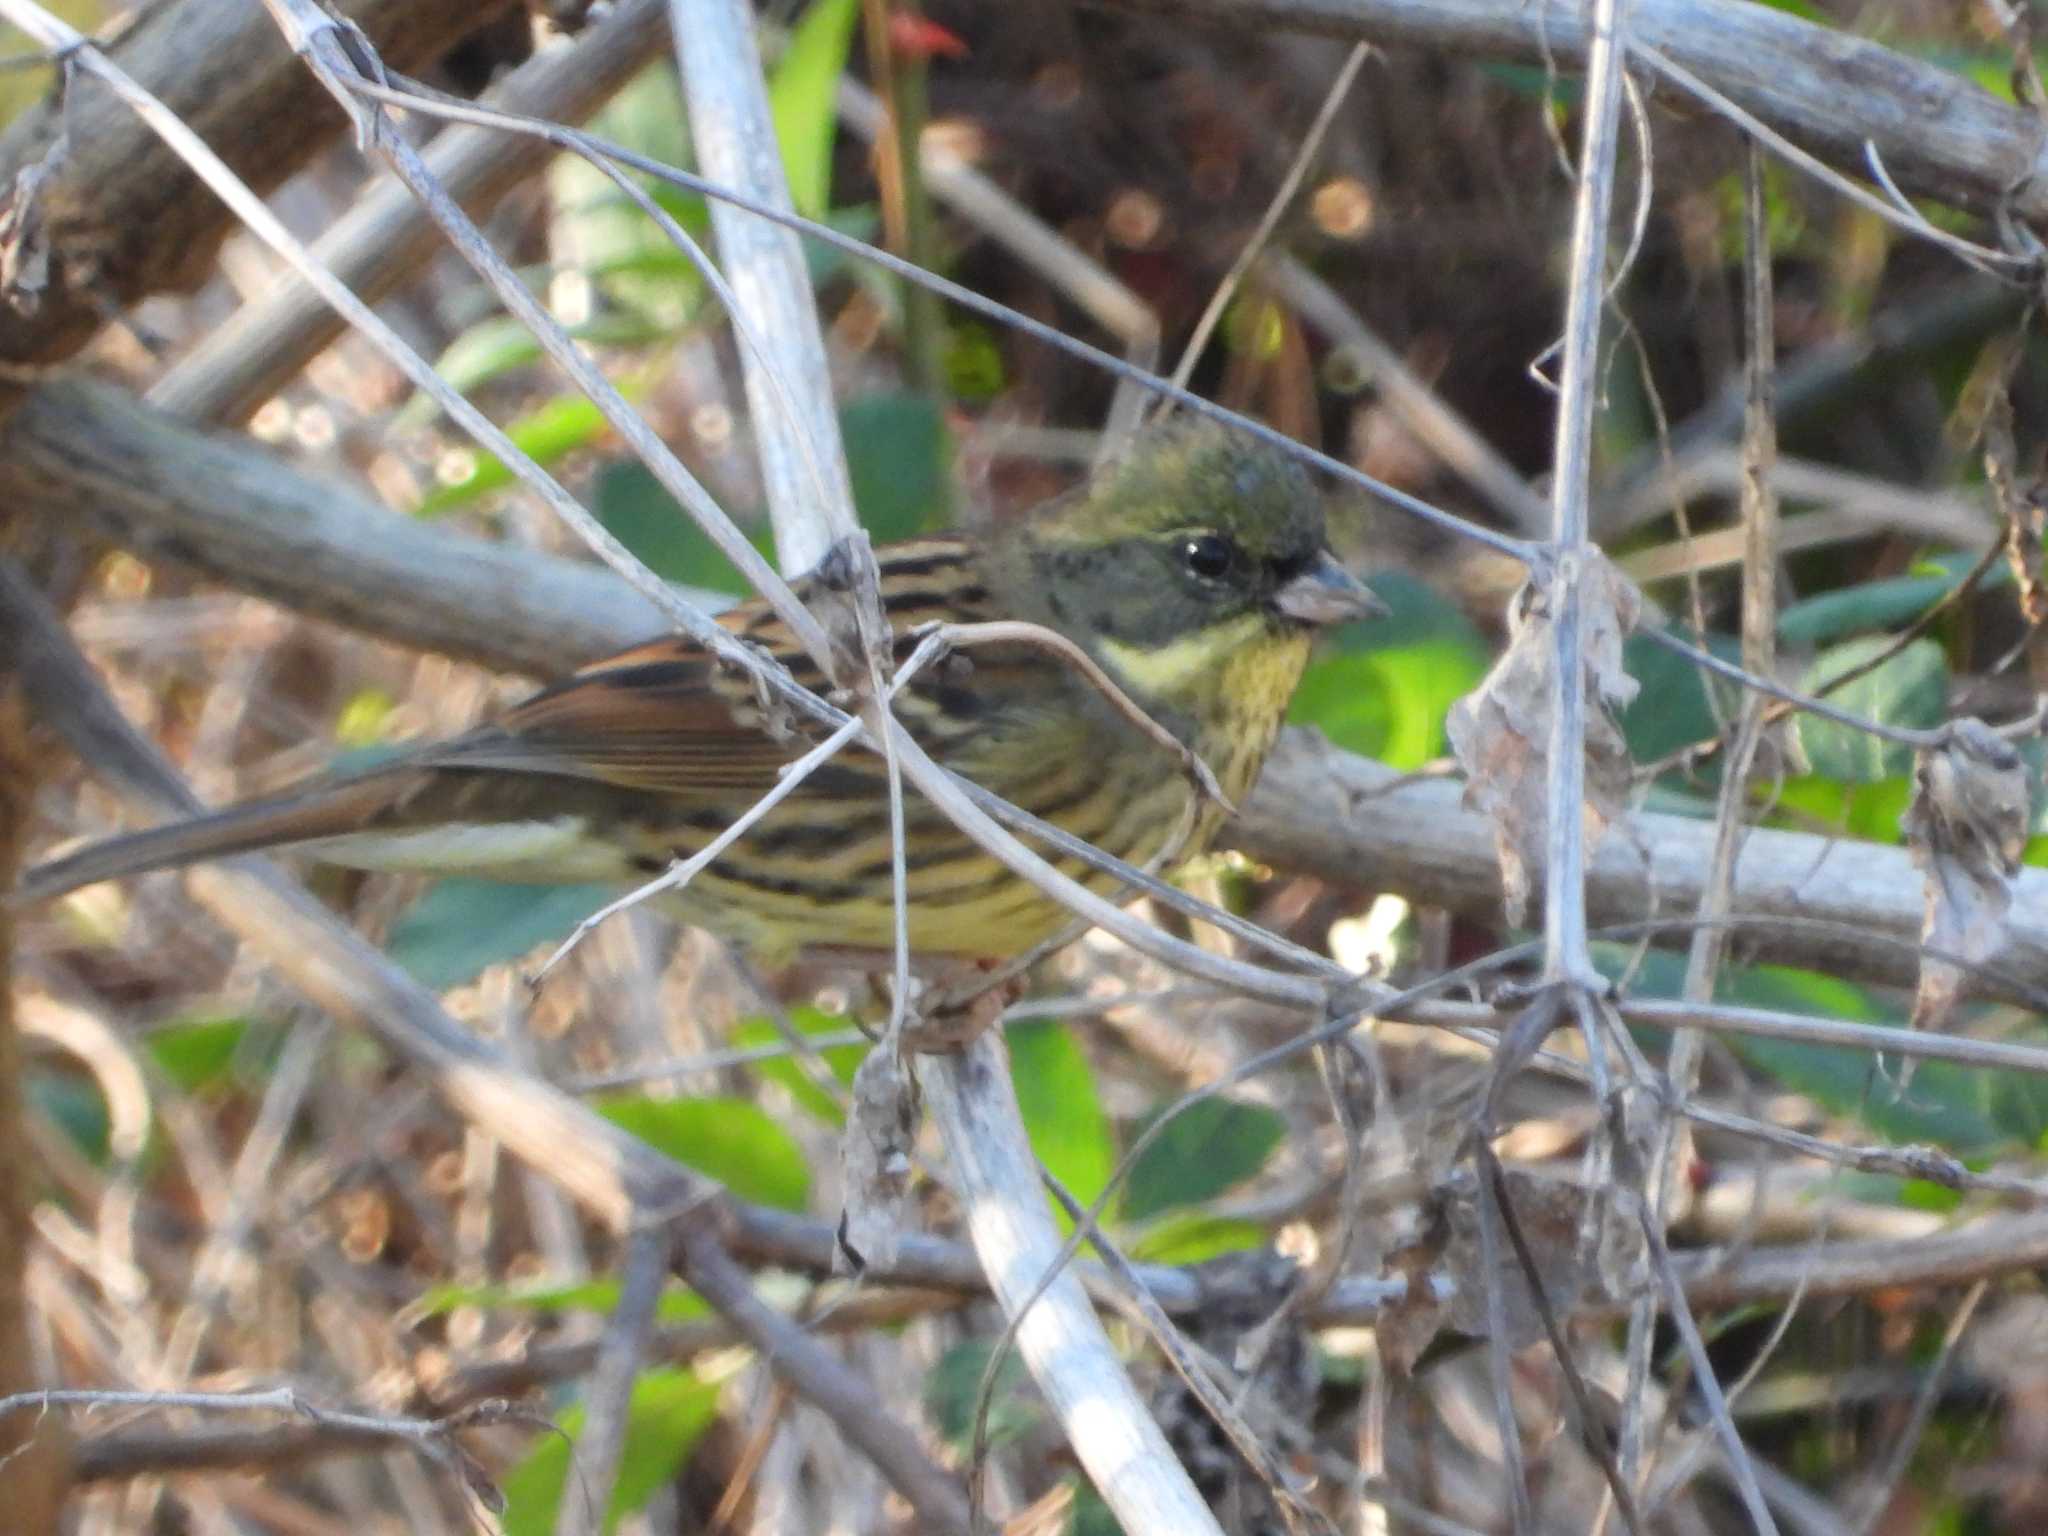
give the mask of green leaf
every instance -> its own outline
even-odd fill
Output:
[[[1224,345],[1232,351],[1260,362],[1269,362],[1278,356],[1287,339],[1288,331],[1286,315],[1279,305],[1260,293],[1240,290],[1227,307],[1219,332]]]
[[[1266,1241],[1266,1230],[1257,1224],[1237,1219],[1211,1216],[1198,1211],[1186,1210],[1167,1214],[1125,1245],[1130,1258],[1139,1262],[1184,1266],[1201,1263],[1225,1254],[1260,1248]]]
[[[635,1382],[628,1404],[628,1419],[617,1479],[603,1526],[609,1534],[624,1516],[639,1510],[657,1490],[669,1482],[717,1413],[720,1386],[680,1369],[658,1368],[644,1372]],[[560,1417],[561,1435],[543,1432],[525,1458],[507,1473],[500,1486],[507,1502],[502,1527],[507,1536],[551,1536],[562,1497],[586,1498],[590,1495],[569,1476],[574,1443],[581,1435],[587,1414],[580,1402]]]
[[[640,1096],[620,1096],[597,1101],[593,1107],[615,1124],[675,1160],[713,1178],[743,1198],[779,1209],[802,1211],[808,1206],[810,1172],[803,1147],[757,1104],[737,1098],[654,1099]]]
[[[1887,39],[1889,46],[1965,77],[2008,105],[2027,105],[2017,97],[2014,89],[2015,55],[2009,48],[1986,50],[1957,46],[1952,32],[1946,37],[1895,36]],[[2037,47],[2033,50],[2037,67],[2048,71],[2048,47]]]
[[[110,1120],[106,1104],[94,1081],[71,1073],[32,1069],[24,1075],[23,1086],[28,1106],[55,1125],[93,1165],[105,1166],[110,1154]]]
[[[231,1080],[234,1060],[251,1026],[246,1017],[235,1016],[222,1018],[196,1018],[175,1021],[148,1034],[145,1046],[158,1069],[183,1092],[196,1093]]]
[[[942,366],[945,388],[952,399],[967,405],[985,403],[1001,393],[1007,379],[1002,348],[993,331],[979,322],[961,321],[950,325],[946,333]]]
[[[1333,650],[1311,662],[1290,706],[1289,721],[1317,726],[1337,746],[1377,758],[1400,770],[1413,770],[1444,753],[1443,721],[1451,704],[1473,688],[1484,675],[1488,652],[1476,630],[1451,603],[1403,573],[1387,572],[1374,577],[1373,588],[1392,611],[1385,619],[1339,629],[1332,637]]]
[[[1863,783],[1850,783],[1803,774],[1758,791],[1781,812],[1794,811],[1832,827],[1843,835],[1877,843],[1897,844],[1903,841],[1901,819],[1912,794],[1912,779],[1902,776]],[[1779,815],[1777,821],[1795,827],[1805,825],[1798,817]]]
[[[2035,1073],[2010,1073],[1978,1074],[1985,1087],[1985,1111],[1995,1127],[2018,1142],[2038,1150],[2048,1136],[2048,1081]],[[2043,1043],[2037,1030],[2028,1031],[2031,1043]],[[1916,1075],[1914,1087],[1919,1087]]]
[[[1555,70],[1547,71],[1538,65],[1513,63],[1483,58],[1475,62],[1478,73],[1494,80],[1516,94],[1528,99],[1554,104],[1559,114],[1576,107],[1583,95],[1583,83],[1575,77],[1559,75]]]
[[[849,471],[860,519],[878,543],[904,538],[943,521],[948,502],[950,443],[936,404],[919,396],[884,393],[849,402],[841,411],[842,435],[846,445]],[[598,475],[595,512],[600,521],[654,571],[671,581],[739,596],[749,594],[749,585],[701,528],[636,459],[608,464]],[[754,546],[773,559],[772,529],[763,522],[745,530]]]
[[[520,1286],[490,1284],[433,1286],[407,1307],[407,1313],[421,1317],[439,1316],[463,1307],[555,1313],[581,1311],[610,1314],[618,1305],[622,1285],[615,1279],[600,1279],[575,1284]],[[709,1308],[691,1288],[677,1284],[665,1288],[656,1305],[656,1321],[667,1325],[691,1321],[708,1315]]]
[[[1075,1480],[1073,1503],[1064,1536],[1124,1536],[1124,1527],[1091,1481]]]
[[[1782,1087],[1808,1095],[1829,1111],[1855,1120],[1894,1143],[1927,1142],[1961,1156],[2010,1145],[1991,1113],[1991,1075],[1940,1062],[1922,1063],[1903,1094],[1896,1088],[1896,1061],[1882,1072],[1868,1051],[1741,1036],[1730,1041],[1737,1054]]]
[[[1828,699],[1845,710],[1878,723],[1914,729],[1927,729],[1941,724],[1946,713],[1948,673],[1942,648],[1932,640],[1919,638],[1869,673],[1828,694]],[[1869,733],[1809,714],[1796,717],[1800,743],[1813,770],[1821,776],[1852,782],[1869,782],[1910,773],[1913,753],[1910,747],[1885,741]],[[1866,636],[1836,644],[1815,659],[1801,684],[1808,693],[1818,693],[1831,681],[1889,648],[1892,642],[1884,636]]]
[[[1070,1031],[1058,1021],[1034,1020],[1017,1023],[1008,1030],[1013,1079],[1027,1133],[1036,1155],[1078,1201],[1088,1205],[1102,1192],[1117,1161],[1107,1113],[1102,1107],[1092,1069]],[[1069,1225],[1063,1211],[1056,1210],[1064,1231]]]
[[[1860,632],[1904,627],[1949,593],[1976,563],[1976,557],[1966,553],[1950,553],[1917,563],[1912,573],[1827,592],[1787,606],[1780,614],[1778,632],[1781,642],[1794,647],[1818,646]],[[1978,591],[2000,587],[2011,581],[2010,568],[1997,565],[1980,580]]]
[[[591,121],[591,131],[651,159],[673,166],[689,165],[692,155],[687,118],[672,56],[649,65],[617,92]],[[609,181],[600,177],[600,184],[610,186]]]
[[[457,335],[436,360],[435,372],[458,393],[466,396],[487,383],[539,360],[543,354],[539,343],[521,321],[500,312],[479,320]],[[663,333],[633,313],[600,313],[585,323],[566,328],[572,338],[595,345],[622,345],[654,339]],[[425,391],[416,391],[393,417],[393,431],[415,430],[437,419],[440,404]],[[664,248],[672,258],[661,265],[665,271],[687,260],[670,246]],[[631,258],[619,258],[615,264],[624,267]]]
[[[769,89],[773,119],[794,206],[799,213],[816,219],[825,212],[829,201],[833,140],[836,127],[835,89],[846,62],[859,0],[813,0],[792,32],[787,47],[773,72]]]
[[[618,894],[612,887],[596,885],[535,885],[455,877],[434,881],[395,922],[386,945],[387,953],[425,987],[440,990],[468,983],[489,966],[517,959],[544,943],[566,938],[576,925]]]
[[[1638,763],[1653,763],[1684,747],[1715,738],[1718,728],[1709,699],[1707,679],[1699,665],[1642,635],[1634,635],[1624,645],[1624,669],[1640,684],[1638,693],[1624,711],[1620,721],[1632,760]],[[1740,642],[1722,635],[1710,634],[1703,638],[1682,628],[1672,632],[1724,660],[1740,660]],[[1730,690],[1723,718],[1732,718],[1735,694]],[[1708,782],[1717,782],[1717,772]]]
[[[1889,1142],[1924,1141],[1960,1155],[1990,1149],[2005,1140],[1990,1109],[1998,1074],[1953,1065],[1947,1061],[1923,1061],[1904,1093],[1877,1068],[1869,1053],[1792,1040],[1760,1040],[1751,1036],[1730,1036],[1737,1055],[1834,1113],[1861,1121]],[[1797,1014],[1881,1024],[1901,1023],[1901,1016],[1872,993],[1840,978],[1774,964],[1732,970],[1717,993],[1727,1002]]]
[[[435,372],[458,393],[465,396],[482,384],[539,359],[540,346],[526,326],[511,315],[503,313],[486,316],[457,334],[435,361]],[[431,396],[417,391],[397,413],[392,424],[396,430],[411,430],[433,421],[440,408]]]
[[[933,1365],[925,1380],[923,1395],[926,1409],[942,1437],[963,1454],[971,1448],[976,1400],[992,1348],[990,1340],[970,1338],[946,1350]],[[1019,1357],[1011,1350],[999,1365],[990,1404],[989,1439],[993,1447],[1015,1440],[1038,1424],[1043,1416]]]
[[[388,692],[379,688],[365,688],[354,693],[338,712],[334,727],[334,735],[337,745],[345,750],[358,750],[382,745],[396,702]]]
[[[1903,1093],[1865,1050],[1730,1034],[1724,1037],[1733,1051],[1780,1087],[1809,1096],[1831,1113],[1852,1119],[1892,1143],[1926,1142],[1964,1157],[2026,1142],[2048,1127],[2048,1095],[2036,1081],[1939,1062],[1921,1062]],[[1777,1011],[1862,1022],[1897,1024],[1901,1014],[1871,993],[1837,977],[1787,966],[1729,967],[1716,990],[1718,1000]],[[1665,951],[1644,956],[1633,987],[1637,995],[1675,997],[1681,992],[1684,958]],[[1601,946],[1601,969],[1626,967],[1634,953],[1615,946]]]
[[[1171,1208],[1198,1205],[1257,1173],[1286,1133],[1286,1120],[1277,1112],[1265,1106],[1212,1097],[1195,1102],[1174,1116],[1140,1155],[1123,1188],[1123,1214],[1131,1222]]]
[[[937,402],[926,396],[907,392],[879,392],[848,401],[839,412],[853,494],[860,521],[879,544],[898,540],[946,523],[949,511],[951,443]]]
[[[827,1124],[841,1126],[846,1119],[841,1105],[794,1060],[786,1056],[751,1063],[752,1070],[762,1077],[785,1087],[796,1103]],[[830,1014],[815,1008],[799,1007],[788,1010],[788,1018],[799,1034],[808,1037],[840,1034],[851,1025],[846,1016]],[[863,1044],[826,1047],[818,1053],[826,1066],[842,1085],[850,1088],[856,1072],[869,1047]],[[744,1048],[780,1044],[784,1038],[773,1021],[764,1017],[743,1021],[734,1032],[734,1043]]]
[[[555,213],[550,230],[550,250],[558,266],[588,272],[605,302],[630,312],[663,334],[673,334],[689,322],[702,302],[704,281],[658,226],[621,193],[602,172],[576,155],[563,155],[549,166],[548,184]],[[684,168],[692,163],[686,120],[673,64],[664,60],[648,67],[626,84],[589,123],[591,131],[665,165]],[[692,236],[701,237],[709,228],[709,216],[701,198],[635,174],[633,180]]]
[[[1946,593],[1953,583],[1944,576],[1911,575],[1896,577],[1832,591],[1789,605],[1781,614],[1778,627],[1780,641],[1796,648],[1819,644],[1866,631],[1896,628],[1907,624]]]
[[[1800,196],[1796,178],[1776,164],[1767,162],[1764,169],[1764,191],[1767,250],[1780,257],[1805,251],[1810,226],[1805,199]],[[1717,206],[1720,260],[1730,266],[1739,266],[1745,256],[1745,183],[1742,174],[1732,171],[1715,182],[1709,192]]]
[[[608,428],[596,404],[579,395],[554,398],[505,429],[509,438],[524,453],[543,467],[597,441]],[[433,518],[512,483],[512,472],[494,455],[478,451],[466,475],[424,496],[414,515]]]
[[[1928,1211],[1940,1214],[1952,1214],[1960,1209],[1962,1202],[1962,1191],[1926,1180],[1914,1179],[1898,1180],[1898,1187],[1895,1197],[1897,1203],[1909,1209]]]
[[[752,590],[738,571],[693,518],[658,483],[649,470],[635,459],[609,463],[598,475],[595,512],[600,522],[656,573],[673,582],[741,596]],[[772,558],[772,534],[764,524],[744,530],[755,547]]]

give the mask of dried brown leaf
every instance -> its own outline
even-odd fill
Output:
[[[1911,1023],[1918,1028],[1940,1028],[1962,992],[1966,966],[1986,960],[2001,946],[2012,887],[2029,834],[2030,789],[2028,769],[2016,749],[1979,720],[1956,720],[1942,745],[1917,755],[1914,796],[1900,823],[1914,861],[1924,874],[1925,904],[1922,937],[1928,945],[1955,959],[1923,956]]]
[[[1375,1329],[1382,1355],[1396,1371],[1408,1373],[1442,1328],[1480,1336],[1490,1331],[1489,1278],[1475,1201],[1489,1197],[1469,1178],[1438,1184],[1425,1203],[1423,1236],[1387,1255],[1386,1270],[1409,1280],[1404,1298],[1382,1309]],[[1561,1324],[1581,1305],[1616,1300],[1608,1277],[1627,1275],[1633,1266],[1639,1237],[1634,1226],[1613,1210],[1604,1190],[1510,1168],[1504,1172],[1509,1203],[1541,1277],[1544,1298]],[[1519,1349],[1547,1338],[1530,1284],[1511,1242],[1500,1242],[1491,1278],[1499,1287],[1509,1350]]]
[[[1532,580],[1519,591],[1509,610],[1509,647],[1476,690],[1453,706],[1445,725],[1452,748],[1467,776],[1466,805],[1484,813],[1494,826],[1508,922],[1523,922],[1532,874],[1542,863],[1548,766],[1548,735],[1556,662],[1550,593]],[[1631,764],[1617,718],[1639,686],[1623,667],[1622,644],[1639,617],[1640,597],[1633,585],[1597,550],[1581,554],[1582,680],[1590,706],[1586,713],[1586,835],[1590,845],[1625,810]]]
[[[2044,545],[2044,532],[2048,532],[2048,486],[2037,480],[2006,502],[2005,549],[2008,563],[2016,578],[2022,615],[2031,627],[2048,622],[2048,593],[2039,576],[2048,555],[2048,545]]]
[[[2048,532],[2048,488],[2037,478],[2023,484],[2019,476],[2009,381],[2020,352],[2008,344],[1987,352],[1987,367],[1993,377],[1986,387],[1980,430],[1986,481],[2004,527],[2003,550],[2017,585],[2021,611],[2030,627],[2048,622],[2048,590],[2040,580],[2044,559],[2044,532]]]

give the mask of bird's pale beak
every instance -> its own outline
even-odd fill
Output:
[[[1286,617],[1307,625],[1329,625],[1386,615],[1387,606],[1324,550],[1307,569],[1292,577],[1273,594],[1273,608]]]

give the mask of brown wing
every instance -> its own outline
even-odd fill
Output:
[[[195,819],[108,839],[27,873],[16,898],[38,902],[93,881],[257,849],[480,817],[475,795],[484,785],[465,774],[445,778],[436,768],[559,778],[625,790],[728,802],[772,788],[780,768],[807,748],[806,731],[769,732],[750,677],[721,666],[685,638],[660,638],[599,661],[509,710],[500,720],[460,738],[415,749],[386,766],[346,778],[322,780]],[[899,659],[916,643],[906,632],[927,621],[989,618],[988,595],[968,546],[960,540],[934,537],[878,550],[886,605],[899,634]],[[948,726],[969,734],[979,727],[970,717],[1008,688],[1017,664],[983,651],[976,656],[973,711],[948,704],[945,684],[935,683],[906,703],[905,716],[942,736]],[[720,620],[727,628],[779,657],[803,686],[819,687],[819,673],[764,603],[737,607]],[[872,767],[850,761],[829,766],[812,780],[809,792],[867,799],[877,793]],[[513,821],[525,815],[501,786],[493,801]]]
[[[693,644],[680,638],[649,643],[593,666],[514,707],[494,723],[422,753],[421,765],[570,777],[634,789],[681,794],[696,788],[715,792],[771,785],[779,767],[803,749],[800,741],[777,742],[765,729],[746,680],[726,675]]]
[[[683,637],[663,637],[598,661],[518,705],[489,725],[413,757],[419,766],[482,769],[565,777],[672,795],[763,793],[774,785],[780,770],[817,740],[816,726],[784,714],[786,729],[772,733],[751,677],[713,661],[699,646]],[[964,540],[933,538],[887,546],[879,554],[885,603],[899,636],[930,619],[986,618],[987,594]],[[755,599],[720,616],[721,625],[778,658],[804,687],[821,688],[821,674],[767,605]],[[900,639],[899,655],[907,655],[911,640]],[[797,585],[800,598],[811,584]]]

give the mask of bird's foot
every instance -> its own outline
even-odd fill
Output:
[[[1022,994],[1022,978],[996,975],[1005,962],[988,958],[920,955],[911,957],[909,993],[903,1004],[903,1044],[910,1050],[928,1053],[956,1051],[995,1025],[1005,1007]],[[874,998],[893,1002],[895,991],[894,956],[885,951],[851,947],[811,947],[803,957],[814,975],[819,967],[840,971],[856,970],[867,975]]]
[[[945,973],[932,977],[912,1001],[903,1034],[909,1049],[927,1053],[956,1052],[996,1025],[1007,1006],[1021,996],[1025,985],[1021,975],[992,980],[988,975],[1000,962],[964,960],[955,962]]]

